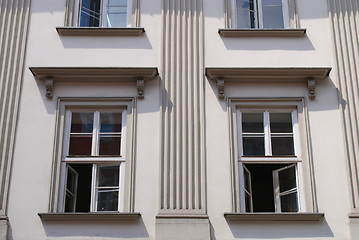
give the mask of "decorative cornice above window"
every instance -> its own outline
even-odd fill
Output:
[[[102,213],[96,212],[98,213],[40,213],[38,214],[40,218],[44,221],[66,221],[77,222],[82,221],[80,222],[95,221],[135,221],[142,215],[139,213],[134,212],[128,213],[121,212],[109,213]]]
[[[94,82],[92,81],[101,82],[136,82],[138,91],[138,97],[143,99],[144,95],[144,80],[150,80],[158,76],[158,69],[154,67],[145,67],[141,68],[133,67],[89,67],[30,67],[29,69],[37,79],[45,82],[46,88],[46,97],[51,98],[53,94],[53,87],[54,82]]]
[[[224,216],[227,220],[232,221],[243,221],[241,222],[250,221],[287,221],[319,221],[324,217],[324,213],[224,213]]]
[[[305,35],[306,31],[306,29],[223,29],[218,29],[218,33],[224,37],[301,37]]]
[[[145,32],[145,28],[114,28],[94,27],[57,27],[56,29],[59,34],[65,36],[139,36]]]
[[[218,97],[222,99],[224,98],[224,88],[225,82],[229,81],[236,82],[304,82],[308,85],[309,97],[310,99],[314,99],[316,95],[315,91],[315,87],[318,81],[324,79],[330,74],[331,68],[327,67],[305,67],[299,68],[295,67],[279,68],[257,68],[259,67],[251,68],[222,68],[219,67],[215,68],[206,68],[206,76],[211,79],[217,83],[218,91]]]

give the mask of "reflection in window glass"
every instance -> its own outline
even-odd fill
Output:
[[[99,27],[100,25],[101,11],[101,0],[82,0],[81,2],[80,21],[80,26],[83,27]]]

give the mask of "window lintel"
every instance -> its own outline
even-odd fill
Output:
[[[224,88],[225,82],[263,82],[267,83],[278,82],[305,82],[308,88],[309,98],[313,100],[316,96],[315,87],[318,81],[322,80],[329,76],[331,69],[330,67],[281,67],[277,68],[265,67],[255,67],[251,68],[245,67],[232,67],[228,68],[220,67],[207,67],[205,70],[206,76],[216,82],[218,90],[218,96],[221,100],[225,98],[224,92]]]
[[[155,67],[30,67],[29,69],[35,77],[37,79],[45,82],[46,90],[45,94],[47,98],[52,98],[53,94],[54,82],[89,82],[93,81],[102,82],[136,82],[138,94],[139,99],[144,97],[144,80],[151,80],[157,76],[158,76],[158,69]]]

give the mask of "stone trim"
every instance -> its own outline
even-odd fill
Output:
[[[145,29],[143,28],[111,28],[91,27],[56,27],[57,32],[61,35],[64,36],[138,36],[142,35],[145,31]]]
[[[297,221],[295,222],[302,221],[319,221],[323,219],[324,217],[324,213],[223,213],[224,217],[229,221],[245,221],[243,222],[250,221]]]
[[[219,34],[224,37],[301,37],[305,36],[306,30],[307,29],[230,29],[222,28],[218,30]]]
[[[44,221],[67,221],[65,222],[72,221],[86,222],[89,221],[135,221],[139,219],[141,215],[140,213],[136,212],[127,213],[121,212],[122,213],[118,212],[114,213],[38,213],[39,217]]]

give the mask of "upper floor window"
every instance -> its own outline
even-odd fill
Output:
[[[285,28],[289,27],[289,23],[288,4],[287,0],[235,0],[235,13],[236,24],[237,28]]]
[[[128,0],[80,0],[80,6],[79,21],[78,25],[81,27],[124,27],[128,26],[129,20],[128,18],[130,14],[128,14],[129,12]]]

